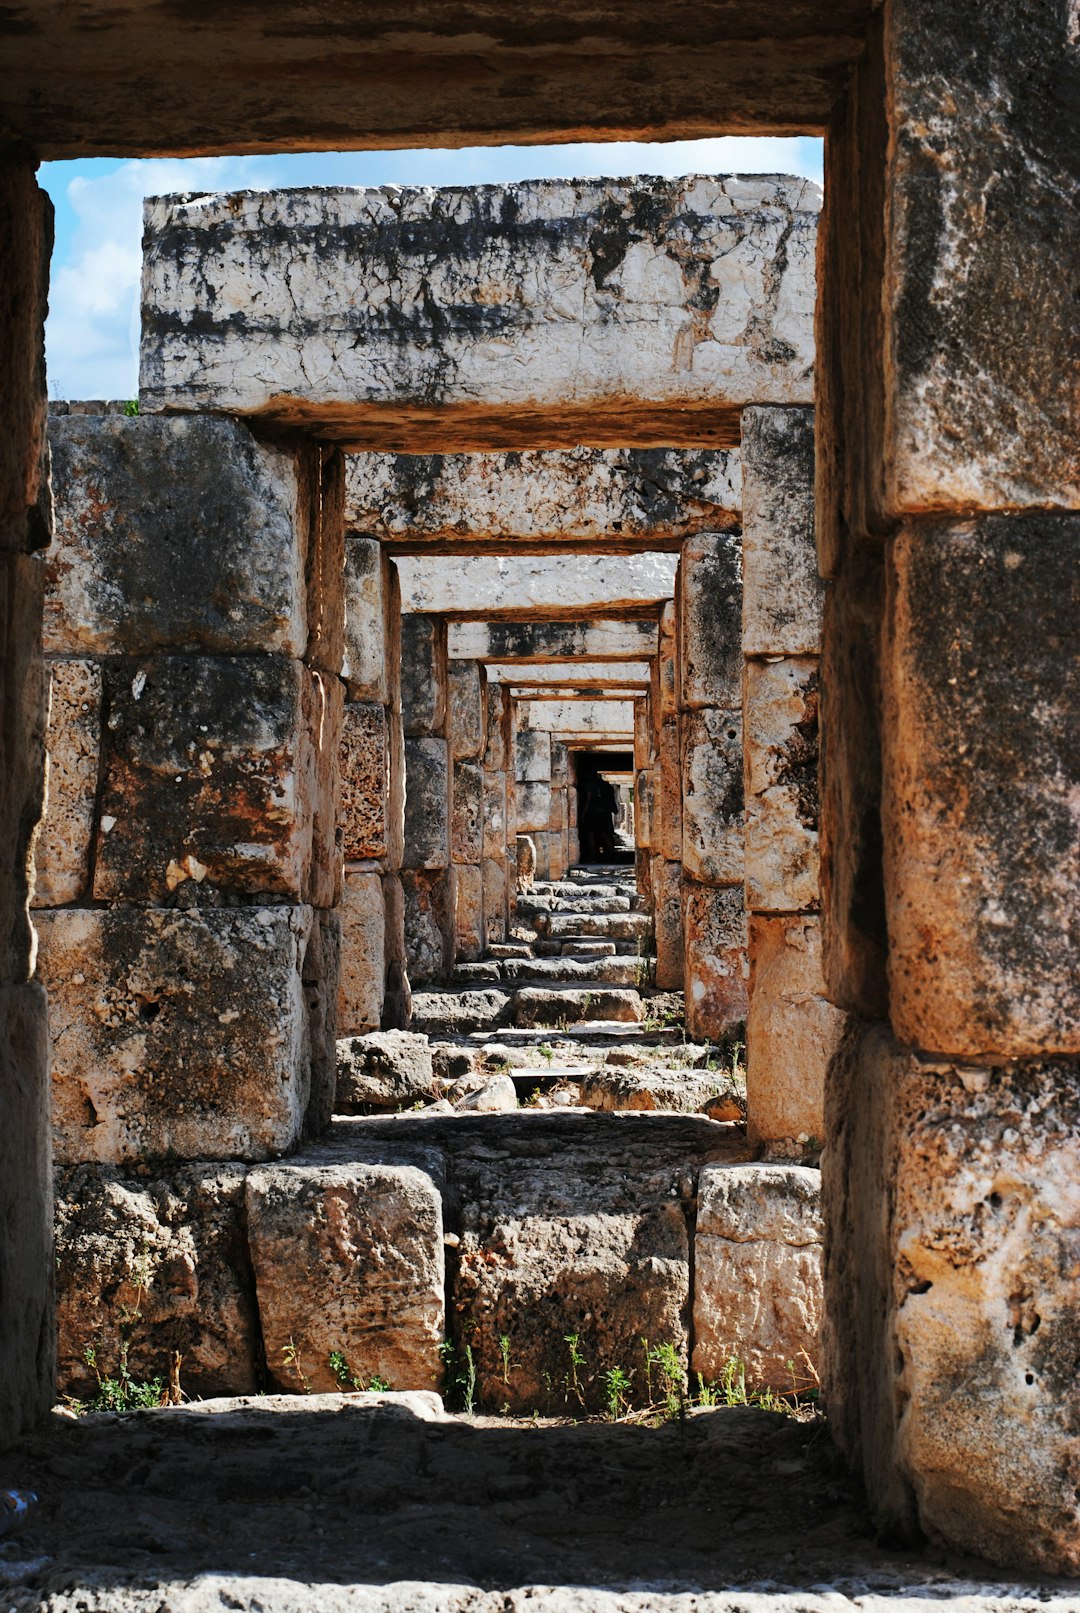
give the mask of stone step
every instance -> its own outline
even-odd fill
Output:
[[[531,945],[524,942],[510,942],[506,943],[491,943],[486,950],[490,958],[501,960],[512,958],[526,958],[532,956],[532,950]]]
[[[559,955],[563,957],[585,958],[594,957],[609,957],[617,955],[618,947],[617,942],[583,937],[575,937],[560,943],[551,943],[559,945]]]
[[[648,959],[608,957],[580,959],[557,957],[526,960],[508,960],[501,965],[503,980],[513,984],[559,982],[589,985],[639,986],[648,983]]]
[[[627,912],[576,915],[551,914],[544,917],[543,932],[550,939],[565,940],[596,937],[619,940],[636,940],[644,937],[651,931],[651,922],[648,914]]]
[[[711,1119],[740,1122],[745,1120],[746,1110],[745,1096],[735,1085],[727,1073],[684,1069],[646,1069],[630,1070],[611,1067],[590,1072],[580,1080],[580,1104],[591,1109],[610,1112],[650,1111],[657,1112],[708,1112]]]
[[[464,985],[483,983],[499,984],[502,978],[500,960],[493,958],[489,960],[459,963],[453,968],[452,981]]]
[[[591,1017],[624,1023],[640,1023],[644,1016],[644,1008],[638,991],[603,986],[595,988],[527,986],[516,991],[513,1002],[513,1016],[516,1026],[533,1027],[545,1026],[555,1028],[588,1021]]]

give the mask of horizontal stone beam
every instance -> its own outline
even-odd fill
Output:
[[[518,730],[526,728],[533,731],[561,735],[594,735],[601,738],[618,734],[633,737],[634,709],[632,701],[619,701],[593,700],[549,700],[523,701],[517,704]]]
[[[586,615],[609,616],[631,611],[655,613],[673,594],[677,555],[649,553],[622,558],[616,567],[607,556],[566,555],[556,567],[540,557],[401,558],[398,562],[403,612],[448,615],[473,621],[502,616],[520,619],[535,616],[547,622],[561,619],[574,622]]]
[[[468,454],[355,454],[347,459],[345,515],[347,530],[378,538],[392,554],[468,552],[481,546],[485,553],[550,553],[585,544],[601,545],[607,554],[678,548],[683,538],[693,532],[738,524],[741,512],[741,467],[738,453],[724,450],[604,449],[578,447],[569,451]]]
[[[346,446],[408,453],[510,448],[737,446],[740,409],[748,403],[803,404],[812,401],[814,266],[819,190],[803,178],[755,177],[548,181],[462,188],[309,189],[149,198],[145,206],[141,402],[144,411],[223,411],[306,428]]]
[[[589,686],[599,688],[648,688],[650,680],[651,668],[648,662],[602,662],[596,663],[565,661],[531,666],[514,663],[488,663],[486,670],[489,683],[510,684],[516,689]]]
[[[449,659],[467,659],[492,662],[542,663],[572,658],[592,661],[633,661],[656,655],[659,632],[655,621],[624,621],[599,619],[592,621],[566,622],[505,620],[497,621],[449,622],[447,632]]]

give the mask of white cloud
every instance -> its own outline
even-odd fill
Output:
[[[410,183],[471,184],[535,177],[624,177],[642,172],[670,176],[689,173],[786,172],[821,180],[821,142],[807,139],[728,137],[661,144],[627,143],[542,147],[204,158],[131,160],[98,175],[92,162],[78,165],[90,171],[69,180],[62,198],[46,335],[50,394],[55,398],[130,397],[136,394],[138,367],[138,298],[141,263],[142,197],[172,192],[270,188],[279,185]]]

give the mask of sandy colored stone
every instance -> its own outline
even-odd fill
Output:
[[[22,983],[33,975],[35,943],[27,906],[32,897],[33,837],[44,814],[47,684],[40,637],[44,575],[42,560],[34,555],[0,555],[0,641],[4,646],[5,709],[3,762],[0,778],[0,981]],[[26,513],[18,499],[11,517],[21,534]],[[0,468],[3,464],[7,447],[0,448]],[[22,1426],[18,1417],[12,1427]]]
[[[301,978],[308,1015],[308,1038],[310,1049],[310,1087],[303,1134],[308,1139],[320,1137],[329,1125],[335,1109],[337,1074],[336,1048],[342,954],[342,923],[340,907],[314,910],[310,937],[303,959]]]
[[[636,773],[634,787],[634,816],[636,848],[640,851],[649,851],[653,845],[654,785],[651,769],[642,769]]]
[[[257,651],[303,658],[308,642],[306,565],[309,534],[308,486],[301,458],[256,441],[242,422],[223,418],[90,417],[70,415],[51,418],[49,430],[56,518],[55,539],[47,560],[45,647],[54,653],[107,655],[184,649],[222,654]]]
[[[1074,1060],[1019,1061],[997,1069],[920,1060],[879,1027],[852,1020],[830,1072],[829,1147],[822,1163],[830,1256],[825,1331],[826,1389],[840,1444],[863,1475],[876,1515],[883,1524],[910,1528],[914,1518],[929,1534],[991,1561],[1075,1575],[1080,1561],[1080,1528],[1076,1508],[1076,1286],[1080,1192],[1080,1087]]]
[[[743,789],[742,711],[706,710],[684,713],[681,725],[682,761],[682,863],[688,875],[703,884],[724,885],[739,883],[743,877],[744,800]]]
[[[515,789],[515,818],[518,834],[526,833],[536,838],[538,834],[548,830],[552,817],[553,793],[548,782],[517,782]]]
[[[689,1035],[708,1040],[720,1040],[747,1017],[748,1004],[748,975],[746,921],[743,894],[741,887],[713,888],[682,878],[681,901],[684,944],[684,980],[686,1024]]]
[[[514,1023],[520,1027],[551,1026],[601,1020],[638,1023],[644,1018],[643,1004],[636,990],[605,986],[520,987],[514,994]]]
[[[824,587],[818,575],[814,527],[814,417],[812,409],[752,407],[742,412],[743,503],[742,542],[743,580],[742,642],[745,656],[819,654]]]
[[[633,724],[633,699],[591,695],[583,698],[555,699],[551,698],[519,699],[517,703],[519,724],[532,730],[568,738],[584,738],[596,740],[615,739],[625,742],[625,749],[632,748]]]
[[[649,686],[650,668],[649,662],[609,662],[548,661],[539,663],[509,662],[485,662],[489,687],[495,684],[507,684],[522,692],[548,691],[554,695],[565,693],[588,694],[593,691],[610,691],[644,690]]]
[[[767,1144],[825,1138],[824,1093],[826,1070],[843,1028],[843,1014],[825,999],[820,954],[820,923],[815,917],[751,915],[749,921],[750,999],[746,1033],[748,1124],[751,1138]]]
[[[753,911],[800,912],[816,910],[820,902],[818,844],[820,809],[818,783],[819,720],[819,674],[817,657],[808,656],[746,661],[744,717],[745,788],[745,871],[747,907]]]
[[[554,940],[578,935],[603,937],[621,941],[639,940],[646,936],[650,928],[650,919],[648,913],[627,911],[628,904],[625,898],[612,897],[607,899],[598,898],[575,905],[572,912],[559,912],[544,916],[536,915],[537,927]],[[523,912],[525,904],[519,904]]]
[[[602,449],[578,446],[568,451],[418,455],[369,453],[348,457],[346,520],[350,527],[398,544],[461,543],[479,532],[492,541],[524,540],[535,543],[579,543],[584,539],[617,550],[658,537],[664,540],[738,517],[740,498],[739,454],[730,450]]]
[[[413,1026],[431,1037],[459,1036],[477,1030],[494,1030],[510,1022],[512,997],[510,991],[480,988],[461,991],[437,991],[417,992],[413,999]]]
[[[486,856],[482,865],[484,922],[485,941],[487,946],[498,945],[505,941],[509,925],[509,903],[511,872],[506,859]]]
[[[386,909],[383,880],[378,872],[347,869],[339,912],[341,928],[341,952],[337,1020],[339,1035],[352,1035],[376,1029],[382,1021],[387,970]]]
[[[537,732],[519,725],[514,736],[514,778],[517,783],[549,782],[551,775],[551,740],[548,732]]]
[[[438,737],[405,739],[405,776],[406,784],[403,868],[445,868],[450,862],[450,786],[448,748],[446,740]]]
[[[384,923],[384,941],[386,989],[383,1002],[382,1024],[385,1029],[407,1028],[411,1011],[411,991],[408,973],[405,932],[405,903],[401,877],[397,872],[387,872],[382,875],[382,890],[385,916]]]
[[[189,1396],[253,1393],[257,1386],[258,1329],[253,1278],[244,1227],[244,1165],[195,1163],[181,1166],[156,1164],[148,1177],[133,1177],[110,1165],[82,1164],[58,1171],[56,1185],[56,1264],[59,1392],[89,1399],[98,1392],[98,1379],[118,1376],[121,1345],[126,1342],[128,1368],[135,1380],[168,1382],[178,1352],[180,1389]],[[86,1360],[86,1351],[94,1351],[94,1368]]]
[[[512,765],[511,755],[512,737],[512,698],[508,689],[489,685],[487,691],[487,703],[485,741],[482,759],[485,770],[494,773],[505,773]]]
[[[1080,781],[1076,718],[1080,703],[1080,619],[1075,600],[1075,565],[1080,516],[1029,516],[906,525],[891,547],[888,617],[884,652],[883,805],[891,1019],[898,1037],[922,1048],[975,1058],[987,1053],[1009,1057],[1080,1048],[1080,821],[1075,810]]]
[[[455,958],[468,962],[475,962],[483,956],[486,942],[484,921],[483,872],[481,865],[458,865],[455,869]]]
[[[162,656],[137,664],[112,662],[103,673],[109,715],[103,737],[104,759],[94,876],[94,895],[101,900],[163,899],[187,880],[249,893],[275,893],[332,905],[334,883],[333,828],[337,820],[335,755],[340,737],[342,685],[282,657]]]
[[[484,850],[484,773],[479,761],[455,761],[452,766],[451,789],[450,847],[452,860],[456,863],[480,863]]]
[[[409,737],[443,734],[445,728],[447,700],[446,623],[441,617],[413,613],[407,609],[401,618],[400,653],[400,694],[404,733]]]
[[[344,840],[343,851],[346,861],[382,858],[387,852],[387,812],[390,764],[386,712],[383,705],[349,701],[344,706],[340,765],[341,775],[341,819]]]
[[[506,857],[507,839],[507,780],[505,772],[490,771],[485,767],[482,779],[482,844],[484,856],[504,861]]]
[[[474,554],[463,556],[403,556],[396,561],[400,579],[404,612],[467,615],[483,619],[494,617],[576,620],[581,617],[607,617],[655,608],[673,595],[677,556],[663,551],[613,557],[579,552],[559,557],[554,565],[550,556]]]
[[[598,429],[605,403],[632,398],[679,411],[749,402],[807,402],[810,392],[817,189],[806,183],[758,176],[739,179],[552,180],[466,189],[321,189],[244,193],[239,203],[208,196],[159,198],[146,203],[147,275],[143,286],[141,393],[144,408],[276,413],[282,418],[319,420],[325,405],[335,435],[363,447],[368,418],[398,406],[443,413],[457,405],[498,415],[505,435],[516,415],[560,410],[566,417],[562,446],[580,442],[582,410]],[[626,442],[628,409],[613,407]],[[312,242],[298,257],[295,242]]]
[[[746,1387],[786,1392],[817,1387],[819,1379],[819,1340],[823,1307],[823,1236],[820,1172],[797,1166],[742,1164],[704,1166],[699,1178],[695,1245],[693,1370],[708,1382],[718,1380],[733,1357],[745,1367]]]
[[[431,1047],[427,1036],[398,1030],[390,1030],[342,1039],[337,1043],[337,1111],[342,1114],[360,1112],[368,1109],[385,1110],[409,1109],[418,1101],[430,1101],[434,1091]]]
[[[34,905],[53,906],[78,902],[88,896],[95,807],[100,761],[101,667],[88,660],[52,660],[48,665],[49,686],[48,759],[46,815],[36,842]]]
[[[392,592],[389,563],[378,540],[349,532],[345,545],[344,587],[345,591],[345,656],[342,675],[346,682],[351,700],[387,704],[390,696],[391,670],[390,665]],[[350,458],[345,469],[347,482],[353,462]]]
[[[518,1108],[517,1091],[513,1080],[506,1074],[496,1074],[485,1079],[480,1086],[455,1102],[454,1108],[460,1112],[469,1113],[507,1113],[516,1112]]]
[[[395,1389],[429,1388],[440,1367],[437,1350],[444,1330],[444,1259],[441,1197],[430,1177],[415,1167],[321,1162],[317,1149],[302,1160],[251,1171],[246,1184],[248,1232],[267,1369],[280,1389],[325,1391],[342,1387],[329,1358],[337,1352],[363,1387],[375,1375]]]
[[[670,717],[661,722],[659,733],[659,760],[658,777],[659,789],[655,799],[657,813],[658,849],[667,860],[678,860],[682,854],[682,783],[680,757],[680,726],[678,717]]]
[[[576,622],[533,620],[497,620],[452,622],[448,624],[448,653],[452,659],[536,662],[571,659],[592,660],[636,661],[654,656],[657,648],[657,624],[652,621],[597,620]]]
[[[670,862],[659,855],[651,858],[651,887],[655,950],[655,983],[659,989],[676,990],[683,988],[685,963],[685,946],[681,891],[683,866],[678,862]],[[635,922],[640,937],[644,935],[644,928]],[[607,927],[603,933],[617,935],[617,931]],[[638,920],[639,915],[628,915],[629,919]]]
[[[409,979],[414,987],[447,979],[453,963],[455,927],[455,874],[452,868],[402,870],[401,881],[404,903],[404,936]]]
[[[487,722],[485,685],[483,673],[479,662],[454,660],[448,664],[448,734],[453,760],[480,758],[485,746]]]
[[[683,708],[719,707],[731,710],[740,704],[742,677],[742,538],[722,533],[697,535],[683,545],[680,560],[678,595],[681,702]]]
[[[580,1081],[579,1102],[586,1107],[608,1112],[661,1111],[688,1113],[702,1110],[708,1102],[719,1108],[723,1098],[726,1119],[735,1121],[743,1118],[745,1105],[729,1080],[696,1070],[680,1069],[629,1070],[604,1068],[594,1071]]]
[[[304,1120],[310,1085],[310,1028],[300,972],[312,924],[311,908],[278,906],[178,911],[125,909],[56,909],[39,911],[39,974],[49,993],[53,1080],[54,1150],[59,1163],[119,1163],[168,1155],[180,1158],[262,1158],[296,1144]]]

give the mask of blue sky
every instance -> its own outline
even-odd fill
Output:
[[[625,176],[644,172],[673,176],[690,173],[779,172],[798,174],[821,182],[822,143],[812,138],[731,138],[660,144],[623,143],[417,151],[337,153],[184,159],[88,159],[43,164],[38,179],[54,200],[56,230],[46,342],[50,397],[57,398],[129,398],[137,393],[138,307],[142,197],[166,192],[273,188],[311,185],[474,184],[547,177]]]

